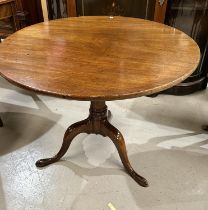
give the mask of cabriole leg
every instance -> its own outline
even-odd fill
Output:
[[[87,119],[74,124],[69,127],[66,132],[64,138],[60,151],[54,156],[52,158],[42,159],[36,162],[36,166],[43,167],[58,161],[60,160],[67,151],[71,143],[76,136],[81,133],[95,134],[99,134],[103,136],[108,136],[112,140],[116,147],[120,156],[122,162],[126,170],[131,177],[140,185],[144,187],[148,186],[147,180],[135,172],[130,163],[127,154],[125,142],[123,137],[119,130],[118,130],[113,126],[109,123],[108,119],[110,118],[111,114],[108,110],[105,101],[92,101],[91,103],[89,116]]]
[[[85,133],[86,131],[87,120],[85,120],[76,123],[70,126],[67,130],[64,136],[64,137],[61,149],[59,151],[56,155],[51,158],[43,159],[37,161],[36,164],[37,167],[43,167],[53,163],[56,162],[62,158],[67,151],[71,143],[76,136],[81,133]]]
[[[107,121],[104,123],[104,127],[103,129],[106,135],[107,136],[112,140],[117,149],[122,162],[126,170],[131,177],[140,185],[144,187],[148,187],[148,183],[146,179],[135,172],[130,163],[128,157],[125,142],[123,137],[119,130],[118,130],[108,122]]]

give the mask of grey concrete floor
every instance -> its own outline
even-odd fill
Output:
[[[147,178],[150,184],[149,188],[143,188],[136,184],[125,172],[113,143],[106,138],[100,136],[80,134],[74,141],[62,161],[41,169],[36,168],[35,164],[36,160],[54,155],[60,148],[65,130],[70,124],[88,117],[89,102],[79,102],[38,95],[22,90],[11,85],[3,79],[0,79],[0,113],[5,125],[0,131],[0,210],[23,210],[27,209],[38,210],[130,210],[208,210],[208,133],[201,130],[201,125],[208,123],[208,90],[191,95],[180,97],[163,95],[153,98],[143,97],[135,99],[111,102],[107,103],[113,114],[112,122],[124,135],[130,160],[136,171]]]

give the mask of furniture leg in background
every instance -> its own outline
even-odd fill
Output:
[[[203,130],[208,131],[208,125],[203,125],[202,128]]]
[[[3,123],[0,117],[0,127],[3,127]]]

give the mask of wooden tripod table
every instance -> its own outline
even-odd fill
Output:
[[[0,69],[1,75],[11,82],[24,88],[49,95],[70,99],[86,101],[91,101],[89,117],[84,120],[71,125],[66,131],[61,149],[54,157],[37,161],[36,166],[41,167],[46,166],[59,160],[66,152],[75,136],[81,133],[94,134],[98,134],[109,137],[115,145],[118,151],[123,164],[126,170],[133,179],[139,184],[145,187],[149,185],[146,179],[136,173],[129,162],[124,139],[121,133],[112,125],[108,121],[106,101],[114,100],[118,100],[143,96],[155,93],[173,86],[187,78],[196,68],[200,59],[200,51],[196,43],[189,37],[185,34],[173,28],[158,23],[140,19],[121,17],[76,17],[41,23],[24,29],[17,32],[4,41],[0,46]]]

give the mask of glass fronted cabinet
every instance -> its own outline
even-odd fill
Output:
[[[142,18],[164,23],[174,27],[184,32],[193,38],[198,44],[201,50],[201,63],[194,73],[186,80],[182,83],[164,92],[177,95],[183,95],[192,93],[196,91],[205,89],[207,85],[207,78],[208,64],[207,60],[208,50],[207,51],[208,43],[208,0],[47,0],[49,15],[49,19],[53,19],[70,16],[113,15],[130,16],[128,17]]]
[[[54,19],[61,18],[69,16],[83,16],[106,15],[116,15],[133,17],[137,18],[141,18],[159,21],[163,23],[165,15],[163,11],[167,4],[166,0],[44,0],[47,1],[47,6],[49,17],[49,19]]]
[[[154,16],[155,4],[155,0],[139,0],[141,1],[135,0],[84,0],[77,0],[77,14],[80,15],[85,15],[87,16],[92,15],[96,16],[97,15],[114,15],[127,16],[139,18],[152,19],[153,21]]]

